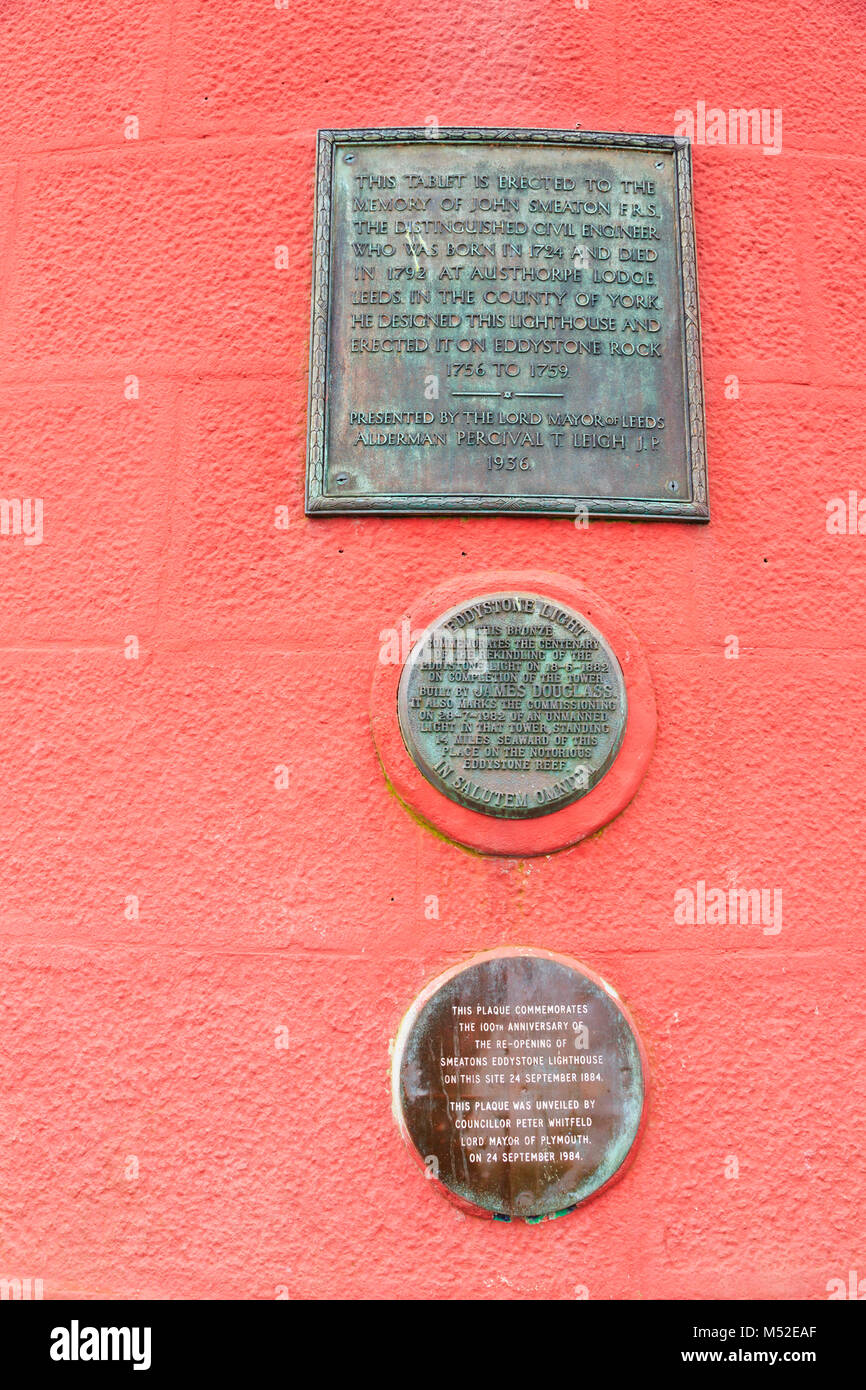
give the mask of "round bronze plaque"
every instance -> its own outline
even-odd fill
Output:
[[[625,732],[627,706],[625,685],[618,659],[602,635],[577,610],[537,594],[510,592],[483,595],[446,612],[423,633],[407,658],[398,689],[398,714],[402,735],[409,753],[427,780],[451,800],[492,817],[515,819],[543,816],[570,804],[590,792],[613,763]]]
[[[476,1215],[530,1220],[564,1214],[607,1185],[624,1166],[642,1126],[646,1089],[645,1066],[640,1042],[622,1005],[601,979],[565,957],[524,949],[486,953],[438,978],[415,1002],[398,1033],[392,1068],[393,1103],[399,1126],[431,1178]]]

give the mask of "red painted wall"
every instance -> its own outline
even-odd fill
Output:
[[[43,543],[2,535],[0,907],[3,1117],[0,1127],[0,1276],[42,1278],[46,1296],[573,1298],[827,1297],[828,1281],[863,1272],[864,994],[862,859],[866,536],[828,534],[827,501],[866,488],[866,370],[863,357],[866,14],[859,0],[690,0],[496,0],[427,5],[92,0],[44,5],[8,0],[0,8],[4,100],[0,105],[0,492],[44,501]],[[694,155],[713,519],[709,527],[612,521],[577,530],[567,519],[305,519],[302,505],[315,128],[451,123],[673,132],[676,112],[698,105],[782,110],[783,150],[697,144]],[[469,856],[419,827],[385,789],[368,730],[368,696],[380,635],[413,596],[464,570],[541,567],[578,578],[624,613],[648,653],[660,711],[657,753],[633,804],[597,837],[552,859],[507,861]],[[531,1228],[465,1219],[418,1177],[388,1114],[388,1041],[416,991],[450,962],[505,942],[573,954],[614,984],[639,1022],[655,1083],[649,1124],[636,1163],[622,1183],[568,1219]],[[698,882],[783,891],[783,930],[675,922],[674,894]],[[275,246],[289,246],[290,271],[275,270]]]

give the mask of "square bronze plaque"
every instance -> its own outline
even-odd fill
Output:
[[[689,145],[682,137],[555,131],[462,129],[319,132],[307,475],[308,513],[554,513],[708,520],[698,301]]]

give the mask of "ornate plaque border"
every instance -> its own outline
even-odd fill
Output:
[[[682,344],[686,410],[685,427],[692,496],[687,500],[609,499],[559,495],[529,497],[464,494],[419,495],[391,493],[372,497],[338,497],[325,493],[328,341],[332,243],[332,193],[334,160],[338,148],[361,143],[429,141],[424,127],[318,131],[311,322],[306,483],[306,514],[514,514],[574,514],[579,507],[596,516],[709,521],[709,511],[697,272],[693,208],[690,141],[680,136],[554,130],[441,127],[436,143],[529,143],[674,151],[678,218],[677,254],[682,286]]]

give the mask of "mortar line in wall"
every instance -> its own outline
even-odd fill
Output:
[[[138,149],[183,147],[188,145],[218,148],[221,142],[262,146],[292,143],[309,144],[314,150],[318,127],[311,127],[301,130],[261,132],[261,128],[223,127],[213,132],[202,131],[194,133],[161,133],[151,137],[144,136],[134,142]],[[17,159],[29,164],[76,155],[99,154],[119,152],[129,141],[104,143],[82,143],[41,147],[19,148],[8,162]],[[787,137],[781,157],[808,156],[830,160],[835,164],[857,164],[866,161],[866,150],[861,153],[840,150],[839,147],[793,143]],[[763,158],[761,150],[735,145],[702,146],[692,144],[695,149],[712,149],[713,154],[721,159],[743,157]],[[470,123],[473,129],[501,130],[501,122],[488,127],[477,123]],[[629,128],[627,133],[652,135],[671,133],[657,130],[636,131]],[[323,128],[340,128],[332,125],[323,119]],[[545,129],[527,125],[526,129]]]
[[[428,966],[433,958],[428,953],[392,954],[374,952],[348,952],[333,948],[290,945],[247,950],[235,948],[220,949],[189,945],[84,940],[44,937],[0,935],[0,948],[68,949],[99,954],[138,952],[166,955],[188,955],[199,958],[296,958],[313,960],[322,958],[349,961],[398,962]],[[591,953],[595,959],[629,957],[673,958],[734,956],[741,960],[751,957],[775,962],[797,960],[866,957],[866,949],[847,946],[797,947],[786,950],[748,945],[723,947],[597,947]],[[472,952],[453,951],[448,958],[457,959]]]
[[[221,371],[217,369],[195,368],[181,371],[160,369],[151,373],[145,360],[141,371],[151,380],[184,385],[226,382],[249,382],[257,384],[286,383],[296,379],[293,373],[264,368]],[[74,386],[113,384],[124,373],[122,364],[114,371],[106,369],[95,372],[57,375],[50,363],[37,371],[18,374],[13,370],[0,373],[0,388],[43,387],[49,389]],[[784,387],[806,390],[818,393],[863,394],[866,390],[866,376],[861,380],[840,380],[836,377],[774,377],[752,376],[739,372],[739,384],[756,389]],[[723,383],[724,363],[717,368],[705,366],[705,381]]]
[[[101,155],[121,152],[134,146],[133,154],[152,149],[159,150],[183,149],[188,146],[218,150],[221,144],[236,145],[279,146],[289,144],[308,144],[314,154],[318,130],[312,129],[304,132],[262,132],[239,130],[222,130],[214,133],[204,132],[184,134],[159,134],[149,137],[145,135],[132,142],[122,140],[96,144],[76,144],[51,146],[42,149],[22,148],[6,162],[16,159],[28,165],[61,161],[75,155]]]
[[[158,655],[221,654],[228,656],[260,653],[290,656],[317,656],[333,658],[336,652],[368,659],[377,652],[376,644],[357,645],[340,642],[325,646],[293,646],[290,641],[243,639],[229,641],[222,638],[159,639],[140,635],[140,644],[145,651]],[[0,643],[0,654],[34,654],[60,652],[116,655],[122,648],[122,642],[89,642],[85,640],[59,638],[44,642],[20,643]],[[740,654],[759,659],[763,658],[821,656],[832,658],[857,660],[866,655],[866,646],[847,645],[840,647],[811,645],[808,649],[790,645],[768,646],[740,646]],[[723,644],[705,646],[667,643],[663,646],[655,647],[645,639],[646,650],[656,658],[667,656],[709,658],[723,658]]]
[[[141,367],[140,375],[147,375],[148,380],[180,385],[196,384],[201,381],[250,381],[266,383],[285,383],[294,379],[291,373],[269,369],[220,371],[193,368],[183,371],[167,371],[163,369],[150,373],[146,360]],[[116,371],[107,370],[91,373],[79,373],[63,376],[56,374],[51,365],[47,365],[33,374],[27,373],[19,374],[9,371],[0,373],[0,387],[37,387],[44,386],[50,388],[74,385],[98,385],[113,384],[124,375],[124,367],[120,363]]]

